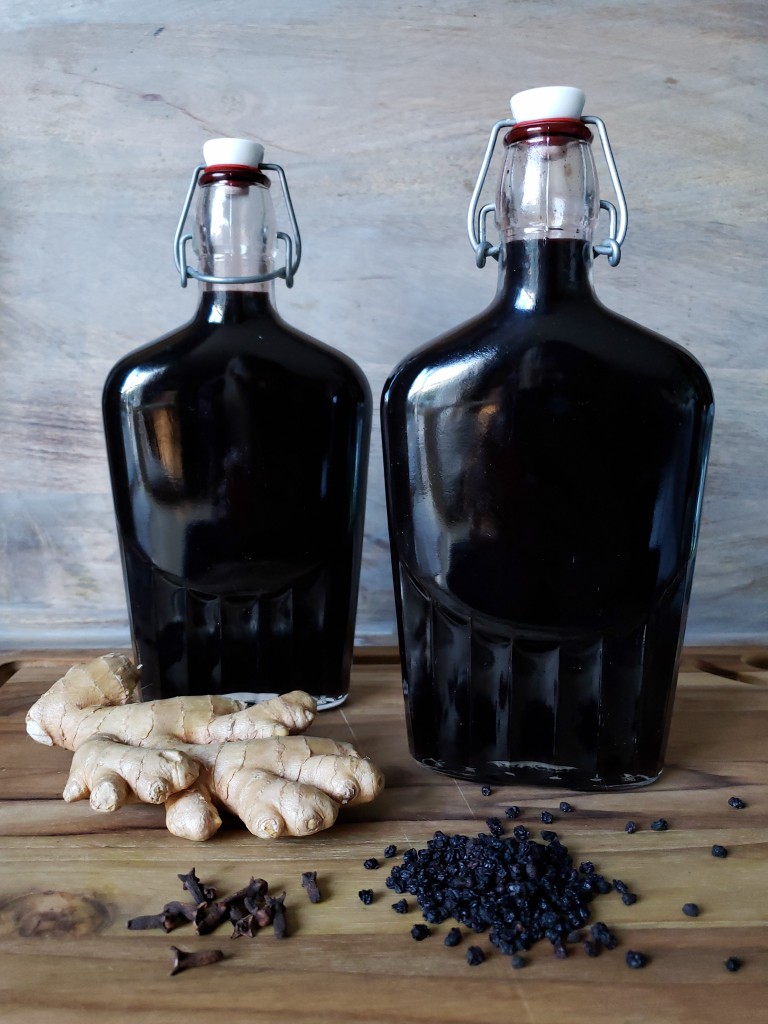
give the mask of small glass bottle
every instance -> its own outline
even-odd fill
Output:
[[[222,692],[252,701],[299,687],[313,695],[321,708],[342,704],[348,693],[360,567],[371,407],[370,389],[361,370],[345,356],[287,325],[274,309],[273,282],[280,275],[291,285],[300,257],[300,239],[282,168],[263,162],[263,146],[245,140],[218,139],[205,144],[205,164],[195,170],[176,236],[176,262],[184,285],[189,275],[201,281],[200,304],[190,323],[122,359],[109,373],[102,396],[106,439],[135,653],[142,666],[143,698]],[[276,230],[268,171],[280,177],[294,236]],[[186,266],[184,224],[195,193],[198,197],[195,244],[200,270]],[[277,268],[278,238],[286,244],[285,265]]]
[[[513,119],[495,125],[470,212],[470,234],[481,266],[489,252],[500,260],[498,293],[486,312],[403,360],[386,383],[382,400],[385,473],[405,700],[411,752],[419,762],[456,776],[499,783],[546,783],[580,789],[631,787],[653,782],[662,769],[691,584],[713,410],[712,390],[702,367],[686,350],[603,307],[592,290],[592,254],[604,251],[617,264],[627,215],[601,120],[581,117],[584,96],[579,90],[557,87],[513,96]],[[484,219],[493,206],[475,209],[497,135],[504,129],[506,153],[495,209],[502,243],[495,251],[484,238]],[[620,204],[620,214],[599,199],[588,123],[599,127]],[[610,207],[612,238],[598,247],[591,242],[600,206]]]

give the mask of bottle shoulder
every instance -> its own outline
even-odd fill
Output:
[[[391,372],[384,388],[384,401],[398,393],[402,394],[442,379],[455,387],[458,381],[485,381],[502,377],[526,364],[529,368],[535,364],[539,375],[595,370],[636,379],[685,381],[705,404],[712,402],[711,384],[700,361],[683,346],[613,311],[591,294],[542,310],[528,311],[517,309],[497,299],[479,315],[411,352]]]
[[[370,389],[363,371],[352,359],[329,345],[291,326],[272,310],[264,310],[215,323],[199,314],[180,327],[126,354],[110,370],[104,385],[104,401],[129,389],[135,392],[158,389],[194,387],[222,376],[232,375],[277,383],[295,380],[334,391],[343,390],[360,402],[370,403]]]

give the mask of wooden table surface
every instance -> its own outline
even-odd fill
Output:
[[[386,772],[387,789],[374,804],[342,812],[336,827],[313,838],[261,842],[234,822],[208,843],[193,844],[168,835],[160,808],[136,805],[107,816],[60,800],[70,754],[39,746],[25,736],[26,708],[83,653],[10,654],[0,666],[0,1015],[3,1022],[135,1022],[284,1021],[294,1024],[365,1022],[565,1022],[597,1024],[767,1020],[768,983],[768,650],[687,650],[677,698],[666,772],[657,784],[635,792],[578,795],[564,790],[506,786],[484,798],[478,785],[454,781],[418,766],[407,753],[398,667],[387,649],[363,649],[356,662],[351,695],[346,707],[322,714],[313,732],[352,740]],[[618,933],[620,948],[589,960],[578,947],[564,962],[554,958],[548,942],[533,947],[527,967],[518,971],[481,936],[472,937],[488,954],[485,964],[469,968],[465,959],[467,940],[455,950],[443,946],[447,923],[418,945],[408,933],[421,914],[396,915],[389,907],[396,897],[385,888],[386,868],[366,872],[361,863],[394,842],[400,850],[424,844],[436,829],[474,834],[511,802],[522,806],[521,823],[537,828],[541,809],[553,809],[556,829],[576,860],[591,859],[607,877],[625,879],[640,899],[627,908],[613,891],[592,904],[592,920],[604,920]],[[279,942],[267,929],[253,939],[231,940],[229,927],[200,938],[187,926],[172,933],[127,931],[125,921],[183,897],[176,875],[194,865],[199,876],[225,893],[239,889],[254,874],[287,891],[290,936]],[[223,962],[170,977],[171,944],[187,949],[222,948]],[[311,906],[300,884],[301,872],[317,870],[324,901]],[[651,962],[644,970],[629,970],[623,955],[630,947],[647,953]],[[727,973],[722,962],[732,954],[744,960],[739,973]],[[356,895],[361,888],[374,888],[375,902],[366,908]],[[681,904],[691,901],[702,908],[698,919],[682,915]],[[710,856],[714,842],[729,847],[727,860]],[[654,833],[649,823],[663,815],[670,830]],[[562,816],[557,805],[568,797],[575,813]],[[728,806],[732,794],[748,802],[742,811]],[[635,835],[623,831],[629,818],[639,823]]]

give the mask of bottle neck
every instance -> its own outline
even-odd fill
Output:
[[[507,150],[497,198],[497,223],[501,235],[499,282],[499,293],[518,310],[535,311],[554,302],[591,295],[592,235],[599,210],[597,178],[591,151],[591,134],[586,125],[577,119],[519,124],[505,138]]]
[[[542,312],[556,304],[594,299],[591,276],[592,260],[592,244],[579,239],[533,238],[506,242],[500,247],[497,298],[517,310],[525,313]]]
[[[268,178],[255,168],[229,167],[206,170],[200,178],[196,220],[195,245],[199,269],[202,274],[219,278],[241,278],[267,275],[274,270],[277,256],[275,219]],[[223,283],[218,282],[201,282],[201,303],[214,311],[238,295],[242,297],[234,305],[238,307],[268,308],[273,294],[273,281]]]

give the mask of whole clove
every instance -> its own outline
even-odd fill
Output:
[[[245,936],[252,938],[256,935],[260,926],[254,914],[247,914],[234,922],[233,932],[231,938],[233,939]]]
[[[281,939],[286,937],[287,933],[287,923],[284,902],[286,894],[284,891],[279,897],[265,896],[265,909],[269,909],[272,914],[272,923],[274,927],[274,934],[276,938]]]
[[[194,921],[197,911],[197,905],[189,903],[183,903],[179,901],[170,901],[164,905],[162,913],[174,915],[188,922]]]
[[[303,872],[301,877],[303,886],[307,892],[308,897],[311,903],[316,904],[321,901],[321,895],[317,880],[317,872],[313,871]]]
[[[145,915],[130,919],[127,923],[127,928],[131,930],[141,930],[162,929],[167,933],[186,921],[187,919],[177,914],[169,913],[164,911],[159,914],[153,915]]]
[[[178,874],[177,876],[182,883],[184,890],[189,892],[196,904],[206,903],[211,902],[216,899],[216,890],[209,886],[203,884],[197,876],[194,867],[186,874]]]
[[[229,920],[229,907],[225,901],[220,901],[208,904],[203,903],[198,907],[194,920],[196,930],[198,935],[203,935],[210,934],[224,922]]]
[[[189,952],[180,949],[172,945],[171,950],[173,954],[173,964],[170,973],[171,977],[185,970],[210,964],[220,961],[225,957],[222,950],[208,950]]]

